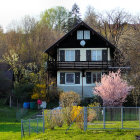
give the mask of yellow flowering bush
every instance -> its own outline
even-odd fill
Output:
[[[44,84],[36,84],[35,89],[34,87],[33,93],[31,97],[33,99],[45,99],[46,95],[46,85]]]
[[[75,118],[77,117],[77,118],[78,119],[76,120],[81,119],[81,115],[78,114],[80,114],[81,110],[82,112],[83,107],[79,106],[74,106],[72,107],[71,116],[73,122]],[[79,115],[79,116],[78,118],[77,116]]]
[[[83,107],[79,106],[73,106],[71,113],[71,117],[73,122],[75,119],[76,124],[79,128],[83,130],[84,126],[84,122],[83,124],[84,120],[84,114]]]

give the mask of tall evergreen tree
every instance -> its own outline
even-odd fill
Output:
[[[76,3],[72,6],[72,11],[71,11],[73,19],[73,26],[77,25],[81,20],[81,18],[80,9]]]

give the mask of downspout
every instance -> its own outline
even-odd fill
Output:
[[[84,70],[82,70],[82,100],[84,97],[84,93],[83,80],[84,74]]]

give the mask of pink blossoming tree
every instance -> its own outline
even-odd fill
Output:
[[[103,106],[122,106],[122,105],[130,91],[134,88],[133,87],[128,85],[126,81],[121,78],[121,74],[119,69],[116,73],[112,72],[109,72],[109,75],[105,75],[105,74],[102,76],[101,81],[100,83],[96,83],[96,85],[94,89],[94,95],[96,95],[100,96],[103,100]]]

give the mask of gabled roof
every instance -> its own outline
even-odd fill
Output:
[[[85,23],[85,22],[82,21],[78,24],[71,30],[61,38],[58,40],[45,51],[45,53],[46,53],[50,52],[48,51],[54,48],[55,46],[56,48],[58,44],[62,41],[68,36],[73,33],[76,29],[82,25],[83,25],[87,28],[92,32],[97,35],[101,37],[100,38],[110,45],[112,48],[116,48],[113,44],[104,37],[99,33],[97,32]]]

